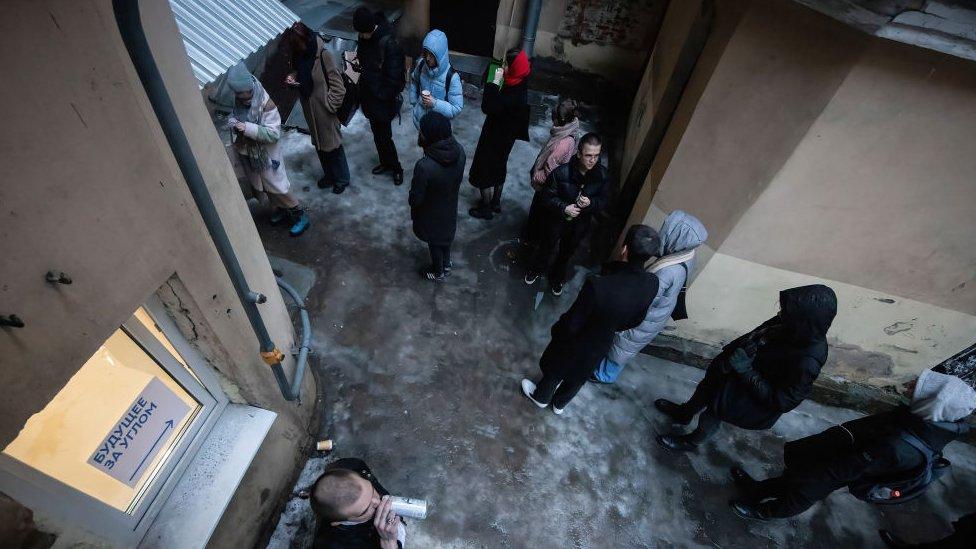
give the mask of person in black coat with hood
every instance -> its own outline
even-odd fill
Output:
[[[916,476],[926,464],[926,457],[912,443],[923,445],[934,455],[939,455],[945,446],[970,430],[966,419],[976,408],[976,392],[958,377],[927,370],[917,380],[910,405],[853,420],[815,435],[787,443],[784,448],[785,470],[781,476],[759,481],[754,480],[742,467],[732,467],[732,476],[744,497],[731,503],[733,511],[742,518],[761,520],[791,517],[799,514],[837,489],[864,481],[870,484],[885,479],[889,480]]]
[[[344,458],[330,464],[309,490],[310,505],[319,522],[313,545],[315,549],[402,549],[406,534],[406,530],[402,519],[393,512],[388,490],[381,485],[365,462],[356,458]]]
[[[431,260],[431,267],[421,273],[423,277],[435,281],[443,281],[452,268],[451,247],[456,233],[458,196],[466,158],[463,149],[453,137],[450,120],[438,112],[430,111],[421,120],[418,140],[424,151],[424,156],[415,164],[409,196],[414,235],[428,244]]]
[[[474,217],[489,220],[493,218],[493,213],[501,213],[500,201],[507,174],[508,158],[516,140],[529,141],[528,131],[530,114],[527,95],[527,78],[530,72],[530,63],[524,51],[515,48],[507,53],[503,75],[496,74],[496,80],[486,84],[482,101],[482,111],[486,115],[469,174],[469,183],[480,190],[481,201],[469,210],[469,214]]]
[[[358,64],[353,67],[361,73],[359,82],[361,110],[369,121],[380,163],[371,170],[376,175],[392,171],[394,184],[399,185],[403,183],[403,172],[392,136],[392,120],[399,114],[402,104],[401,92],[405,85],[405,56],[384,14],[380,11],[374,12],[365,7],[360,7],[354,12],[353,25],[359,36],[357,55]]]
[[[526,378],[521,381],[522,392],[541,409],[552,403],[553,411],[558,416],[582,387],[609,350],[616,332],[633,328],[641,323],[658,290],[658,278],[653,274],[644,271],[644,265],[659,249],[660,241],[656,231],[646,225],[634,225],[628,230],[621,253],[622,260],[604,265],[601,275],[589,277],[583,285],[576,300],[567,312],[563,314],[551,329],[551,339],[539,362],[543,375],[537,384]]]
[[[837,299],[832,289],[823,285],[810,285],[780,291],[780,313],[751,332],[729,343],[709,365],[705,375],[688,402],[680,405],[665,399],[655,400],[655,406],[678,424],[687,425],[697,412],[701,411],[697,428],[687,435],[662,435],[657,437],[658,443],[669,450],[690,451],[715,434],[723,421],[745,429],[762,430],[770,428],[781,415],[793,409],[808,397],[828,355],[826,334],[837,312]]]

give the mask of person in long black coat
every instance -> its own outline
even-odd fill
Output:
[[[403,181],[403,172],[392,135],[392,120],[399,114],[402,104],[401,92],[405,85],[405,56],[384,14],[379,11],[374,12],[365,7],[359,7],[354,14],[353,25],[359,35],[357,55],[358,64],[353,67],[361,73],[359,81],[361,108],[370,125],[379,159],[379,164],[371,169],[374,175],[392,172],[394,183],[399,186]]]
[[[826,334],[836,314],[837,300],[834,291],[825,285],[811,285],[780,291],[780,313],[751,332],[729,343],[709,365],[704,378],[688,401],[680,405],[665,399],[655,400],[655,406],[678,424],[687,425],[697,412],[701,411],[697,428],[687,435],[662,435],[657,437],[658,443],[669,450],[690,451],[715,434],[723,421],[745,429],[762,430],[770,428],[781,415],[793,409],[808,397],[828,355]]]
[[[528,102],[527,78],[530,72],[529,60],[524,51],[512,49],[506,56],[507,63],[504,69],[504,87],[500,79],[486,84],[482,101],[482,111],[486,115],[469,174],[469,183],[480,190],[481,197],[478,204],[468,211],[474,217],[488,220],[493,218],[493,213],[501,213],[501,197],[507,174],[508,158],[516,140],[529,141],[528,132],[530,113]]]
[[[458,194],[465,164],[465,154],[463,149],[453,137],[450,120],[442,114],[430,111],[421,119],[419,141],[424,150],[424,156],[415,164],[409,196],[414,235],[428,244],[431,260],[431,267],[421,273],[424,278],[442,282],[452,267],[451,248],[456,233]]]
[[[801,513],[836,490],[863,480],[897,478],[900,474],[912,476],[926,463],[924,455],[906,439],[906,435],[925,445],[934,454],[940,454],[947,444],[957,439],[970,429],[965,419],[976,409],[976,392],[958,377],[927,370],[918,378],[911,405],[850,421],[817,434],[787,443],[784,448],[785,470],[781,476],[756,482],[742,467],[732,467],[732,476],[745,498],[731,502],[733,511],[742,518],[763,520],[791,517]]]
[[[522,392],[540,408],[552,404],[554,413],[560,414],[584,384],[609,350],[616,332],[632,328],[641,323],[658,290],[658,279],[654,274],[645,272],[643,266],[659,249],[660,241],[655,231],[646,225],[635,225],[628,230],[621,253],[623,261],[606,264],[601,275],[591,276],[585,281],[575,302],[551,328],[551,340],[539,361],[543,376],[537,384],[526,378],[521,381]]]

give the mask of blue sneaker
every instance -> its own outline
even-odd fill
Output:
[[[310,225],[310,219],[307,213],[303,212],[296,222],[292,226],[289,230],[289,232],[292,237],[296,237],[301,235],[307,230]]]

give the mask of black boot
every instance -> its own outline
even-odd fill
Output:
[[[404,178],[403,170],[401,169],[394,171],[393,180],[395,186],[399,186],[403,184]]]
[[[469,215],[476,218],[485,220],[489,220],[493,219],[493,215],[490,207],[486,207],[482,204],[478,204],[478,205],[469,209]]]
[[[674,423],[682,425],[686,425],[690,422],[694,415],[694,414],[688,414],[684,406],[665,399],[658,399],[654,401],[654,405],[657,409],[671,418]]]
[[[771,520],[772,517],[767,516],[762,510],[761,505],[754,505],[740,501],[732,500],[730,505],[734,513],[741,518],[749,520],[764,521]]]

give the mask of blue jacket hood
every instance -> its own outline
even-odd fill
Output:
[[[693,216],[680,210],[674,210],[667,217],[663,223],[660,231],[661,245],[661,251],[660,256],[668,255],[698,247],[707,239],[707,231],[701,222]]]
[[[439,29],[434,29],[429,32],[424,39],[423,44],[423,49],[430,51],[437,60],[438,64],[436,72],[432,71],[432,73],[438,76],[446,71],[450,63],[449,59],[447,35]]]

